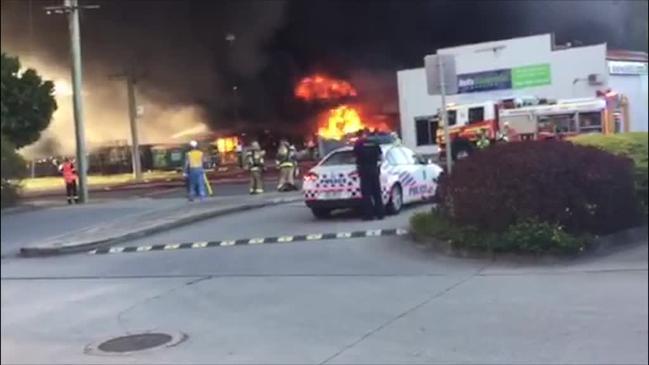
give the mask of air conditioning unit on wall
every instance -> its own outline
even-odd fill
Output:
[[[600,85],[604,84],[604,79],[601,74],[589,74],[588,77],[588,81],[589,85]]]

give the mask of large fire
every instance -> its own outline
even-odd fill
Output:
[[[351,98],[357,97],[357,90],[347,81],[331,78],[318,74],[310,76],[303,78],[296,86],[294,92],[296,98],[309,102],[316,101],[322,102],[325,105],[338,105],[329,110],[319,119],[317,136],[326,139],[342,140],[345,136],[366,128],[381,131],[390,131],[384,122],[369,120],[362,115],[359,107],[343,103]]]
[[[363,118],[359,109],[349,105],[341,105],[328,111],[325,118],[323,118],[318,129],[318,136],[327,139],[331,139],[340,140],[346,136],[363,129],[367,129],[385,132],[389,131],[388,127],[384,122],[374,121],[368,121]]]
[[[347,105],[342,105],[330,110],[324,126],[321,126],[318,130],[318,135],[323,138],[339,140],[346,135],[359,131],[365,127],[357,110]]]
[[[340,99],[347,97],[353,97],[357,95],[357,92],[353,86],[347,81],[329,78],[322,75],[316,75],[304,78],[299,82],[295,88],[294,93],[297,98],[307,101]]]

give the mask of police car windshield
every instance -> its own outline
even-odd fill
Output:
[[[349,150],[350,151],[342,151],[336,152],[330,155],[327,159],[323,161],[321,165],[324,166],[350,165],[355,165],[356,161],[355,162],[355,157],[353,151]]]

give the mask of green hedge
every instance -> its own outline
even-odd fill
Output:
[[[647,214],[648,149],[648,132],[608,135],[581,135],[570,140],[576,145],[568,143],[513,143],[490,149],[457,164],[453,175],[443,181],[438,192],[442,202],[440,210],[414,215],[409,222],[413,233],[420,238],[432,238],[450,243],[457,248],[477,249],[492,252],[549,253],[570,254],[582,251],[589,243],[593,234],[623,228],[625,224],[634,224],[637,210],[633,209],[637,205],[636,195]],[[587,208],[575,223],[573,218],[581,205],[572,203],[583,201],[592,205],[596,203],[593,211]],[[553,215],[559,207],[571,214],[567,218]]]
[[[568,233],[561,226],[532,219],[519,222],[509,226],[502,233],[484,232],[472,226],[463,225],[453,222],[441,212],[434,211],[427,213],[418,213],[412,216],[410,220],[411,229],[418,238],[432,238],[450,243],[453,247],[491,252],[509,252],[538,254],[542,253],[563,254],[573,254],[584,250],[591,238],[586,235],[578,236]]]
[[[645,132],[633,132],[627,133],[605,135],[597,134],[580,135],[571,139],[574,143],[598,148],[614,154],[627,157],[633,160],[635,168],[635,180],[636,192],[643,206],[645,215],[647,214],[648,200],[649,170],[648,165],[649,143],[649,133]]]

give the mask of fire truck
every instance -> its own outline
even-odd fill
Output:
[[[492,143],[496,143],[502,126],[508,124],[511,132],[517,137],[511,140],[537,140],[560,139],[579,134],[592,133],[608,134],[629,131],[628,104],[625,96],[609,91],[597,93],[597,97],[559,100],[552,100],[533,97],[514,98],[459,105],[450,104],[447,108],[450,140],[452,144],[451,153],[454,160],[468,157],[475,149],[475,145],[481,133],[485,133]],[[442,122],[440,122],[436,131],[438,145],[443,156],[446,148]]]

